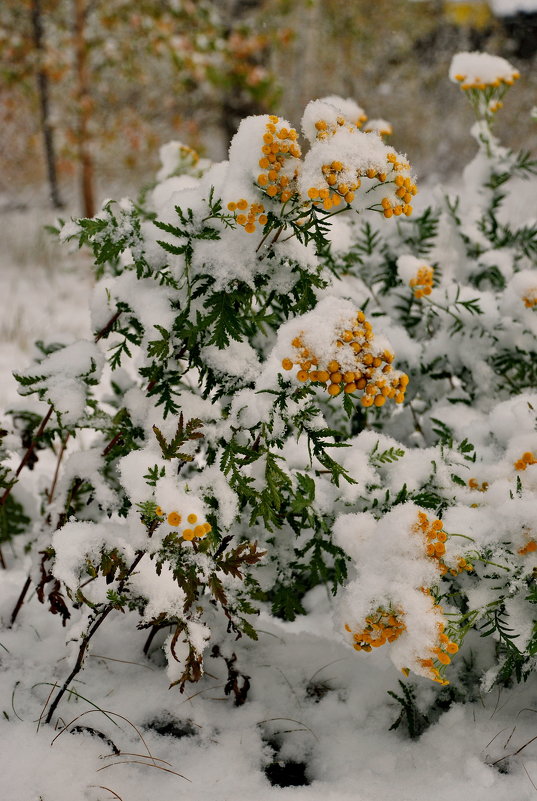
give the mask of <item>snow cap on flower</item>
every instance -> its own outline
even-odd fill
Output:
[[[336,396],[343,392],[348,395],[363,390],[361,401],[363,407],[382,406],[388,398],[402,404],[409,377],[392,368],[394,353],[386,337],[376,335],[370,322],[366,319],[365,314],[348,301],[338,298],[326,297],[310,312],[287,323],[280,328],[274,354],[285,371],[292,371],[295,364],[300,368],[296,374],[296,380],[300,382],[311,381],[326,389],[329,395]]]
[[[434,269],[424,261],[417,258],[411,255],[402,255],[397,260],[397,266],[398,274],[402,281],[413,289],[414,295],[418,299],[431,293],[433,287],[434,275]]]
[[[304,136],[311,144],[318,140],[325,140],[335,133],[338,129],[344,127],[348,130],[355,130],[360,128],[367,119],[365,112],[355,101],[349,98],[345,99],[334,95],[309,102],[302,117],[301,125]]]
[[[387,120],[380,118],[372,119],[367,121],[363,128],[363,132],[369,133],[374,132],[382,136],[388,136],[393,133],[393,129],[391,124]]]
[[[157,175],[157,181],[160,182],[170,177],[185,174],[189,174],[197,176],[210,165],[206,159],[201,160],[197,152],[193,149],[179,141],[170,141],[161,146],[159,152],[159,158],[162,166]]]
[[[265,208],[270,208],[272,202],[286,203],[296,191],[294,184],[299,171],[301,150],[297,142],[298,134],[288,121],[275,115],[260,115],[247,117],[241,123],[231,143],[229,153],[230,175],[237,176],[236,185],[226,187],[223,200],[226,209],[234,213],[237,223],[243,226],[248,233],[254,233],[256,223],[262,227],[266,221]]]
[[[304,159],[298,182],[298,189],[302,198],[329,211],[344,201],[360,210],[373,207],[387,218],[401,214],[410,215],[412,211],[411,201],[417,190],[410,173],[410,166],[405,157],[390,147],[386,146],[377,132],[365,133],[355,124],[349,124],[333,105],[322,100],[310,102],[306,108],[302,123],[304,134],[311,141],[311,147]]]
[[[463,89],[484,89],[488,87],[499,87],[502,83],[508,86],[520,77],[520,73],[504,58],[475,51],[457,53],[452,60],[449,71],[450,80],[455,83],[459,83]]]
[[[449,653],[455,653],[457,646],[443,633],[446,626],[441,607],[434,603],[428,588],[438,583],[441,572],[440,560],[436,554],[430,554],[428,548],[431,543],[430,530],[439,535],[443,533],[441,521],[432,520],[411,502],[395,508],[376,521],[370,513],[340,515],[334,526],[334,539],[351,557],[354,567],[354,577],[347,585],[342,594],[337,615],[346,640],[357,650],[367,650],[388,643],[390,650],[390,657],[399,670],[409,670],[443,684],[440,672],[441,666],[450,663]]]

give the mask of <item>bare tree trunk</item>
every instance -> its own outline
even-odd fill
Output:
[[[238,127],[243,118],[251,115],[262,114],[265,110],[257,101],[250,97],[236,85],[232,83],[230,87],[220,90],[220,126],[224,134],[226,150]],[[216,0],[215,4],[218,8],[224,23],[224,32],[227,37],[231,31],[234,24],[247,15],[262,8],[267,0]]]
[[[91,106],[91,100],[89,90],[89,73],[87,53],[87,45],[85,37],[85,28],[87,12],[86,0],[74,0],[74,37],[76,84],[76,93],[78,120],[78,128],[77,135],[80,176],[80,186],[83,214],[87,217],[93,217],[95,212],[94,185],[94,170],[89,141],[89,125]]]
[[[44,149],[50,196],[53,207],[59,209],[64,206],[59,191],[56,162],[56,156],[54,140],[54,131],[50,121],[50,108],[48,76],[43,66],[44,47],[44,36],[41,0],[31,0],[31,18],[34,44],[38,60],[37,83],[41,122],[41,129],[43,137]]]

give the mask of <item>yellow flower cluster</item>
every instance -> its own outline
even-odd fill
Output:
[[[321,188],[311,187],[308,191],[308,196],[313,202],[313,206],[322,202],[324,209],[328,211],[333,207],[337,207],[343,200],[350,204],[354,199],[354,192],[359,188],[361,181],[357,178],[347,184],[342,174],[348,172],[347,168],[340,161],[334,161],[329,164],[323,165],[322,172],[327,186]]]
[[[426,549],[427,555],[436,559],[440,559],[446,552],[445,542],[447,541],[447,535],[443,530],[443,525],[442,521],[438,519],[430,521],[426,513],[422,512],[418,512],[418,521],[415,525],[414,530],[423,534],[427,542]]]
[[[489,484],[488,482],[482,482],[480,486],[476,478],[470,478],[468,481],[468,485],[470,489],[475,490],[481,492],[485,492],[488,490]]]
[[[298,135],[295,129],[286,127],[281,124],[280,118],[275,115],[271,115],[266,125],[266,131],[263,137],[262,154],[258,165],[263,171],[258,175],[257,182],[260,188],[271,198],[277,198],[283,203],[287,202],[296,192],[294,182],[298,174],[298,169],[295,170],[292,176],[282,173],[282,169],[290,158],[301,158],[301,149],[297,143]]]
[[[448,568],[442,558],[446,552],[445,543],[449,537],[444,530],[442,521],[438,519],[430,521],[426,513],[422,512],[418,512],[418,520],[414,527],[414,531],[420,533],[424,536],[426,543],[426,554],[437,561],[439,572],[443,576],[449,573],[454,576],[458,575],[465,570],[470,572],[474,567],[463,558],[459,558],[457,564],[457,568]]]
[[[525,452],[520,459],[515,462],[514,466],[517,471],[524,471],[528,466],[532,465],[537,464],[537,460],[532,452]]]
[[[434,276],[434,268],[427,266],[419,267],[417,274],[409,282],[409,286],[413,288],[413,293],[415,298],[419,299],[426,295],[430,295],[432,291]]]
[[[458,652],[459,648],[457,644],[449,639],[445,632],[445,625],[442,621],[438,621],[437,625],[438,631],[438,638],[437,645],[431,649],[431,656],[418,659],[420,666],[426,670],[430,679],[442,685],[446,685],[450,683],[441,676],[441,667],[450,664],[451,660],[451,656]],[[439,605],[435,605],[433,609],[440,612],[443,610]],[[435,666],[439,663],[440,667]]]
[[[488,82],[481,80],[479,76],[473,76],[470,78],[463,74],[458,74],[454,76],[456,81],[460,83],[461,89],[467,91],[472,89],[482,91],[491,88],[499,88],[503,85],[508,86],[512,86],[514,82],[520,78],[520,74],[517,70],[513,70],[510,77],[498,77]],[[491,108],[490,110],[495,110]]]
[[[537,305],[537,288],[533,288],[528,291],[522,298],[523,301],[526,308],[532,308]]]
[[[396,201],[386,196],[381,201],[384,217],[389,218],[403,214],[406,216],[411,216],[413,209],[411,203],[412,197],[416,195],[418,191],[416,184],[412,182],[410,176],[404,176],[401,173],[410,169],[408,162],[398,161],[396,153],[387,153],[388,172],[379,172],[372,169],[368,170],[366,174],[368,178],[378,178],[378,181],[392,183],[397,187],[395,191]]]
[[[365,618],[366,624],[362,631],[353,632],[349,625],[345,624],[345,630],[352,634],[354,642],[354,650],[370,652],[374,648],[380,647],[386,643],[394,642],[406,629],[406,625],[403,621],[404,613],[402,610],[387,610],[380,606],[376,612]]]
[[[198,522],[198,516],[194,513],[189,513],[185,520],[194,528],[184,528],[181,535],[184,540],[191,541],[195,539],[203,539],[212,529],[211,523],[205,522]],[[158,517],[162,518],[166,517],[168,525],[178,528],[181,524],[185,525],[182,515],[178,512],[174,510],[166,515],[163,509],[157,505],[155,513]]]
[[[248,204],[248,201],[243,198],[236,202],[231,202],[227,204],[227,209],[235,213],[235,219],[238,225],[243,226],[246,233],[254,233],[256,229],[256,221],[262,228],[266,223],[268,219],[263,205],[256,203]]]
[[[354,193],[361,185],[361,179],[365,178],[377,180],[391,189],[395,186],[395,193],[389,192],[380,200],[385,219],[402,215],[411,216],[413,209],[411,203],[412,197],[417,194],[417,187],[408,175],[404,176],[401,172],[410,170],[408,162],[398,161],[396,153],[391,152],[387,154],[387,166],[381,170],[371,168],[353,172],[349,167],[339,161],[333,161],[329,164],[323,165],[322,170],[324,181],[324,186],[311,186],[306,193],[314,205],[322,204],[324,209],[328,211],[333,207],[338,206],[342,200],[350,204],[354,199]]]
[[[387,399],[395,399],[395,403],[402,403],[409,380],[407,374],[395,372],[391,366],[394,356],[388,351],[374,353],[372,342],[374,336],[371,324],[366,319],[364,313],[360,311],[356,316],[353,327],[340,332],[335,341],[333,355],[338,357],[323,362],[303,344],[302,336],[298,336],[291,343],[297,354],[294,359],[286,358],[282,359],[282,367],[286,370],[292,370],[294,365],[300,365],[296,378],[302,382],[310,381],[326,385],[328,395],[336,396],[342,392],[349,394],[359,391],[363,391],[361,402],[364,407],[383,406]],[[353,369],[342,369],[341,364],[353,363]]]
[[[193,149],[183,144],[179,144],[179,158],[183,166],[195,166],[199,161],[199,154]]]
[[[336,119],[336,123],[328,122],[323,119],[317,120],[315,123],[315,127],[317,131],[316,138],[319,140],[324,140],[335,134],[338,129],[345,127],[349,130],[353,130],[360,129],[367,119],[367,115],[363,113],[355,120],[354,125],[346,120],[344,116],[338,115]]]

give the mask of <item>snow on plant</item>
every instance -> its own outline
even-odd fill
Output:
[[[503,107],[502,99],[510,86],[520,78],[520,73],[506,60],[500,57],[478,52],[463,52],[455,55],[451,63],[449,74],[451,80],[458,83],[463,91],[467,92],[470,100],[477,113],[481,116],[487,117],[495,113]]]
[[[411,176],[410,166],[404,157],[383,143],[380,136],[359,131],[364,119],[359,107],[346,101],[338,104],[331,98],[311,102],[306,109],[302,122],[303,133],[311,146],[305,158],[299,181],[299,188],[303,196],[311,198],[313,203],[321,204],[326,211],[338,205],[344,200],[360,211],[368,209],[382,212],[386,218],[403,214],[410,216],[412,212],[411,200],[418,190]]]
[[[393,131],[391,123],[386,120],[382,118],[368,120],[366,124],[363,126],[363,130],[368,133],[371,132],[375,132],[382,136],[388,136],[392,135]]]
[[[161,629],[169,631],[164,644],[170,682],[181,687],[202,677],[204,649],[229,634],[255,638],[255,615],[262,607],[287,620],[305,612],[302,597],[318,583],[328,584],[337,597],[336,629],[363,659],[374,648],[386,646],[396,667],[443,684],[458,676],[456,653],[471,629],[495,636],[496,661],[483,665],[486,685],[528,672],[537,649],[532,614],[537,535],[530,510],[537,494],[536,398],[529,391],[536,378],[534,308],[537,232],[534,222],[507,223],[500,213],[510,178],[537,172],[534,160],[504,149],[492,134],[490,113],[479,104],[475,134],[480,150],[465,172],[461,195],[443,189],[430,206],[410,218],[416,187],[407,159],[363,127],[366,115],[354,101],[328,97],[308,104],[301,123],[308,150],[303,156],[297,130],[275,114],[245,119],[233,139],[227,163],[204,165],[177,143],[162,152],[161,180],[140,204],[107,202],[97,217],[61,224],[61,237],[92,248],[97,278],[91,308],[96,341],[45,347],[38,362],[18,375],[22,391],[50,404],[46,415],[20,414],[5,441],[5,458],[15,451],[16,435],[25,449],[17,474],[7,466],[2,473],[2,508],[16,496],[18,473],[46,447],[54,453],[54,474],[39,498],[42,513],[28,540],[34,566],[13,614],[14,620],[32,581],[40,599],[69,626],[68,639],[76,644],[71,671],[49,704],[48,721],[82,666],[95,632],[116,609],[149,633],[146,649]],[[473,53],[466,74],[476,80]]]
[[[314,310],[281,327],[279,331],[279,351],[292,353],[293,358],[286,356],[280,361],[284,370],[289,371],[297,364],[300,368],[295,377],[300,382],[311,382],[326,385],[326,390],[331,397],[339,395],[341,391],[349,395],[362,390],[361,406],[383,406],[387,399],[394,399],[398,403],[403,403],[409,376],[391,368],[394,356],[387,339],[375,339],[372,325],[361,311],[356,311],[349,302],[329,297],[320,301]]]

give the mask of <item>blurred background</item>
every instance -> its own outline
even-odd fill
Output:
[[[446,78],[452,54],[461,50],[482,50],[509,58],[523,77],[509,93],[496,123],[498,135],[510,147],[535,149],[536,125],[528,113],[537,103],[537,0],[0,0],[0,224],[2,277],[12,299],[0,319],[0,339],[25,343],[50,320],[50,311],[34,303],[29,316],[24,301],[24,279],[48,289],[56,280],[55,299],[78,288],[65,289],[67,279],[60,266],[74,259],[47,238],[42,225],[59,215],[93,215],[104,198],[137,195],[140,187],[151,182],[159,165],[159,146],[176,138],[214,160],[224,158],[231,137],[244,115],[277,112],[298,127],[304,106],[312,98],[333,94],[354,98],[371,118],[384,118],[393,125],[392,145],[408,154],[422,184],[453,181],[476,149],[468,131],[473,117],[462,93]]]
[[[535,133],[527,112],[537,101],[537,0],[210,0],[2,0],[0,7],[0,202],[3,207],[34,201],[38,195],[51,196],[53,204],[78,204],[80,212],[91,214],[113,187],[123,192],[151,180],[158,166],[158,146],[171,139],[180,139],[213,159],[222,159],[239,121],[246,115],[269,111],[283,115],[297,126],[305,103],[312,98],[334,93],[355,98],[371,118],[383,117],[393,124],[393,146],[408,153],[421,178],[449,177],[473,151],[467,128],[472,117],[463,99],[446,77],[451,56],[459,50],[483,50],[509,58],[523,75],[497,122],[499,135],[509,144],[530,147]]]

